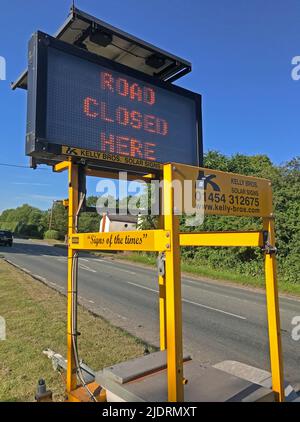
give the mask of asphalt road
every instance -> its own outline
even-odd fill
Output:
[[[267,331],[265,297],[262,291],[236,287],[218,282],[209,282],[194,278],[183,277],[182,283],[183,307],[184,347],[196,359],[207,365],[228,359],[235,360],[269,370],[268,337]],[[79,263],[79,299],[82,304],[97,314],[103,316],[108,320],[150,343],[158,345],[158,295],[157,276],[154,270],[133,264],[108,258],[99,258],[86,254],[82,254]],[[0,254],[31,273],[40,277],[53,288],[65,293],[67,268],[66,250],[27,240],[16,240],[13,248],[0,246]],[[284,296],[280,298],[282,336],[286,379],[294,386],[300,387],[300,342],[292,339],[291,332],[294,327],[291,323],[293,317],[300,314],[300,300]]]

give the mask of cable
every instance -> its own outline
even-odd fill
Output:
[[[32,169],[31,167],[27,166],[19,165],[15,164],[1,163],[0,162],[0,166],[12,167],[17,168]],[[37,170],[49,170],[46,168],[37,168]]]
[[[123,52],[127,52],[125,53],[130,54],[138,58],[140,58],[144,60],[145,58],[145,57],[138,55],[132,52],[121,47],[116,44],[115,45],[112,41],[110,44],[115,47],[123,51]]]
[[[78,282],[77,284],[78,264],[78,252],[74,254],[72,261],[72,320],[72,340],[76,369],[77,374],[82,385],[86,390],[93,401],[97,403],[97,400],[93,393],[91,392],[86,383],[83,376],[79,358],[78,354],[77,339],[78,332],[77,331],[77,288]]]
[[[80,363],[77,342],[77,337],[78,333],[77,328],[77,306],[78,302],[77,298],[78,292],[78,252],[76,252],[72,259],[72,302],[71,306],[72,312],[72,332],[71,330],[73,348],[76,368],[77,374],[80,381],[82,385],[86,390],[93,401],[97,403],[97,400],[93,393],[92,393],[85,382]],[[85,198],[86,194],[83,194],[81,199],[79,203],[75,218],[75,231],[78,232],[78,217]]]

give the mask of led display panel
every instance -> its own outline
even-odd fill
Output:
[[[168,162],[176,162],[193,165],[200,165],[202,160],[201,119],[201,99],[200,95],[176,86],[156,80],[124,66],[99,57],[39,32],[32,37],[29,49],[27,143],[27,154],[45,160],[48,156],[51,161],[64,155],[71,155],[93,160],[112,161],[116,163],[153,168]]]

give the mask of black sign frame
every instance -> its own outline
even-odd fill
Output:
[[[68,145],[70,154],[66,153],[66,146],[52,142],[51,139],[46,139],[47,109],[48,47],[50,47],[100,65],[110,70],[119,72],[134,78],[141,82],[148,83],[191,99],[195,102],[197,132],[196,147],[197,150],[196,165],[203,166],[202,114],[202,99],[201,95],[178,86],[167,83],[121,64],[115,62],[64,42],[56,39],[45,33],[38,31],[32,37],[29,43],[28,64],[28,96],[27,119],[26,150],[26,155],[31,156],[35,164],[44,164],[53,165],[58,162],[66,159],[66,156],[72,156],[72,161],[76,161],[96,167],[129,170],[133,172],[146,172],[145,168],[153,170],[160,170],[163,163],[154,163],[155,165],[148,166],[143,164],[128,165],[122,160],[118,162],[114,160],[106,160],[97,152],[81,156],[71,153],[79,147]],[[180,162],[179,156],[177,161]]]

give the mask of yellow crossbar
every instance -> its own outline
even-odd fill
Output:
[[[244,247],[262,247],[264,243],[263,242],[263,231],[259,231],[255,232],[204,232],[180,233],[180,246],[210,246],[237,247],[235,246]]]
[[[169,232],[162,230],[146,230],[144,231],[133,231],[102,233],[79,233],[73,234],[70,238],[70,247],[75,250],[98,250],[141,251],[154,251],[162,252],[171,249]]]

